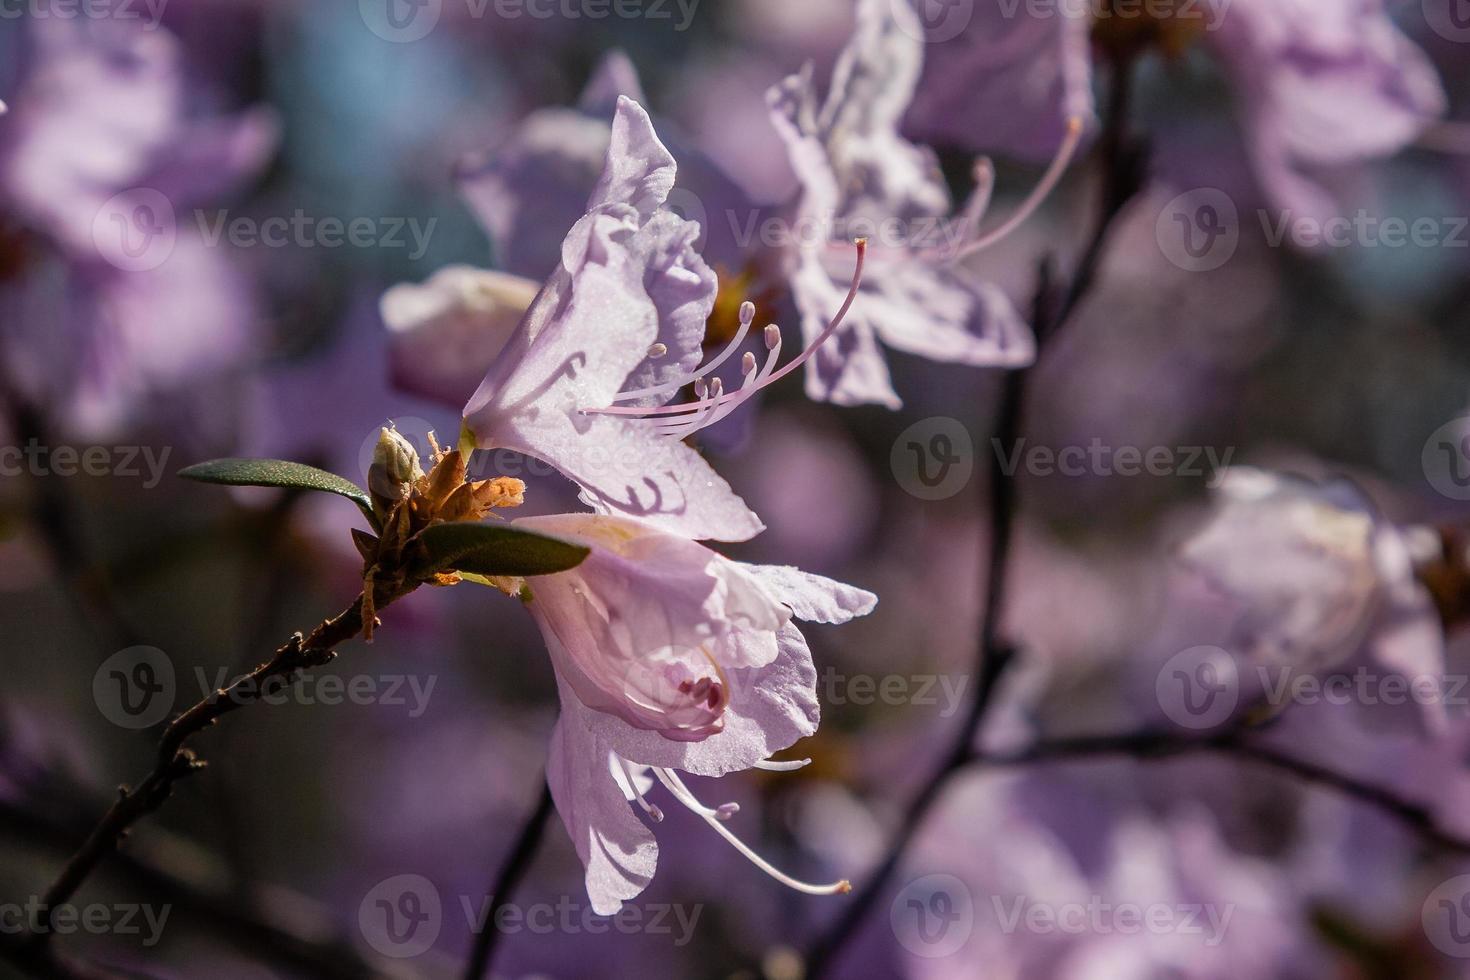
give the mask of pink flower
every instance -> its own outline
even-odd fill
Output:
[[[1060,155],[1037,190],[1005,226],[981,239],[977,230],[990,199],[992,173],[984,160],[976,167],[977,190],[957,215],[933,152],[901,138],[898,125],[913,96],[923,59],[923,30],[910,7],[887,0],[862,0],[855,35],[839,59],[825,100],[819,103],[809,68],[772,88],[767,99],[801,185],[794,216],[796,233],[781,260],[809,341],[822,334],[824,322],[845,291],[846,255],[831,247],[855,236],[878,235],[862,291],[840,333],[807,364],[806,389],[810,398],[844,404],[876,403],[900,408],[879,343],[936,361],[984,367],[1024,367],[1034,359],[1035,339],[1006,294],[956,265],[966,256],[999,240],[1037,208],[1060,176],[1080,138],[1081,119],[1070,119]]]
[[[728,416],[758,390],[797,368],[841,325],[862,269],[862,243],[847,302],[807,350],[778,370],[782,336],[774,325],[764,328],[767,358],[759,370],[753,352],[742,356],[743,387],[726,393],[717,379],[707,384],[704,378],[740,348],[753,323],[755,305],[743,304],[738,334],[722,353],[701,366],[702,346],[718,287],[715,274],[693,248],[701,229],[664,206],[675,179],[675,161],[657,138],[647,114],[637,103],[623,96],[618,103],[605,170],[586,211],[563,243],[561,261],[464,411],[466,429],[478,448],[508,448],[546,460],[581,486],[583,500],[600,512],[632,515],[693,539],[746,540],[764,528],[756,516],[683,438]],[[682,387],[694,384],[695,402],[667,405]]]
[[[526,601],[547,642],[557,675],[563,710],[551,743],[547,777],[558,809],[586,868],[587,891],[598,914],[612,914],[643,890],[655,874],[657,841],[630,803],[658,822],[663,812],[645,797],[655,779],[760,867],[791,887],[819,895],[845,890],[845,883],[812,886],[781,873],[734,836],[724,824],[739,808],[731,804],[712,808],[699,803],[678,772],[714,777],[749,768],[790,769],[805,763],[772,763],[769,757],[816,731],[819,716],[815,667],[803,637],[791,619],[839,623],[871,611],[877,598],[863,590],[787,567],[737,564],[696,543],[629,518],[572,514],[523,519],[516,524],[586,545],[592,554],[573,571],[529,579]]]

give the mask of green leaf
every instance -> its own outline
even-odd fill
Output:
[[[303,464],[281,460],[224,458],[192,465],[179,471],[178,476],[200,482],[226,485],[289,488],[334,493],[351,500],[359,506],[375,528],[377,523],[368,494],[354,483],[332,473]]]
[[[426,548],[427,558],[416,565],[413,571],[416,576],[425,577],[436,572],[456,571],[485,576],[529,576],[550,574],[567,570],[580,564],[590,552],[588,548],[505,524],[457,522],[433,525],[423,530],[417,540]]]

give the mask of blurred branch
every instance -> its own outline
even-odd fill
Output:
[[[523,825],[507,859],[500,871],[491,892],[492,902],[489,912],[482,924],[464,974],[465,980],[480,980],[488,975],[500,934],[495,924],[501,910],[510,904],[516,889],[528,869],[549,822],[554,806],[549,786],[543,778],[536,808]]]
[[[222,887],[214,880],[225,876],[190,851],[191,843],[178,838],[153,843],[140,853],[135,849],[117,852],[110,866],[137,887],[174,905],[244,953],[255,955],[291,969],[330,980],[370,980],[386,975],[363,960],[349,942],[337,935],[335,922],[304,896],[276,887],[269,888],[269,900],[242,904],[233,888]],[[63,853],[73,851],[86,836],[89,829],[54,813],[40,813],[11,801],[0,800],[0,834]]]
[[[120,788],[118,799],[97,824],[42,898],[43,912],[50,917],[56,908],[68,902],[105,857],[112,853],[137,822],[160,807],[170,796],[174,783],[205,765],[186,744],[193,736],[239,708],[261,701],[293,683],[304,671],[328,663],[336,657],[335,647],[361,633],[365,627],[363,611],[365,595],[360,595],[345,611],[319,625],[307,638],[295,633],[269,660],[238,680],[206,697],[172,721],[162,736],[154,769],[134,789]],[[42,957],[53,930],[48,929],[23,936],[26,957]],[[381,609],[411,590],[411,586],[395,591],[373,593],[373,608]]]
[[[1405,798],[1391,790],[1261,744],[1249,740],[1247,731],[1233,730],[1209,736],[1189,736],[1168,730],[1116,735],[1086,736],[1042,741],[1028,749],[1011,755],[989,755],[976,751],[969,762],[982,766],[1009,767],[1117,756],[1143,762],[1165,760],[1198,753],[1216,753],[1255,763],[1301,779],[1308,784],[1332,790],[1375,808],[1397,819],[1422,839],[1447,851],[1470,855],[1470,840],[1444,830],[1428,807]]]
[[[986,549],[974,695],[951,747],[906,810],[883,859],[826,932],[820,935],[807,952],[806,963],[809,978],[819,978],[832,964],[884,892],[917,833],[952,777],[969,764],[997,689],[1015,657],[1015,648],[999,635],[1017,508],[1016,470],[1005,467],[998,451],[989,455],[988,499],[980,504],[989,515],[989,543]],[[1104,184],[1094,229],[1063,294],[1054,295],[1050,260],[1042,262],[1033,316],[1037,355],[1031,367],[1007,373],[996,416],[992,446],[1014,446],[1022,433],[1027,391],[1043,353],[1068,324],[1095,282],[1115,223],[1127,205],[1143,187],[1146,175],[1146,147],[1130,135],[1127,122],[1132,99],[1133,59],[1127,56],[1112,61],[1111,96],[1098,150],[1104,164]]]

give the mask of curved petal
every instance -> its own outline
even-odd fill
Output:
[[[558,812],[585,867],[585,884],[594,912],[607,916],[619,912],[623,902],[637,897],[649,885],[656,870],[658,847],[654,834],[636,815],[609,770],[610,747],[593,729],[594,714],[559,682],[562,712],[551,738],[547,767],[547,781]]]
[[[743,565],[744,569],[758,580],[779,601],[791,609],[797,618],[809,622],[840,624],[870,613],[876,606],[878,599],[873,593],[842,582],[807,572],[792,566],[758,565]]]

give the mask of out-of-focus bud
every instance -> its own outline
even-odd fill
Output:
[[[417,449],[393,428],[382,427],[368,475],[368,490],[379,518],[384,519],[395,504],[409,497],[416,482],[424,477]]]
[[[381,299],[380,312],[390,334],[392,378],[396,388],[460,409],[475,391],[488,368],[514,332],[540,289],[540,283],[512,275],[464,266],[450,266],[440,270],[422,284],[403,283],[390,288]]]

